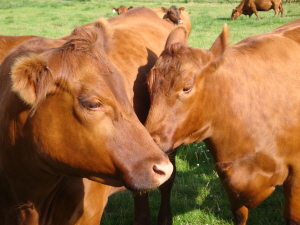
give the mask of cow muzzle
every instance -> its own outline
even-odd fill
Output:
[[[150,190],[156,188],[162,184],[169,179],[173,171],[173,166],[169,159],[165,153],[161,152],[164,156],[162,160],[161,161],[157,163],[147,162],[142,162],[135,166],[134,171],[128,172],[125,175],[124,179],[126,188],[133,191],[145,191]],[[145,168],[149,168],[146,173]]]

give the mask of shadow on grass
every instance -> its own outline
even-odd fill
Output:
[[[189,224],[211,224],[226,225],[233,224],[232,219],[232,215],[228,199],[225,191],[215,171],[210,154],[205,146],[202,142],[201,144],[182,147],[178,152],[176,157],[177,171],[178,171],[172,191],[172,197],[171,201],[172,207],[174,225]],[[270,197],[259,205],[256,209],[250,210],[248,225],[279,225],[284,224],[283,217],[283,191],[280,186]],[[134,209],[132,196],[128,190],[111,196],[102,219],[101,225],[124,225],[133,224]],[[149,192],[149,198],[152,224],[156,224],[158,211],[160,202],[160,194],[157,189]]]

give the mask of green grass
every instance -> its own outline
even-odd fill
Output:
[[[184,6],[190,14],[193,27],[189,40],[190,46],[208,49],[220,33],[223,25],[227,23],[230,30],[231,44],[234,44],[248,36],[267,32],[288,22],[300,18],[300,3],[294,3],[284,4],[285,18],[278,17],[274,18],[274,11],[258,12],[263,20],[257,20],[254,14],[251,18],[243,15],[234,21],[230,20],[231,11],[239,4],[239,0],[193,0],[171,0],[167,2],[158,0],[130,0],[125,2],[114,0],[41,0],[37,1],[31,0],[0,0],[0,34],[9,35],[36,35],[57,38],[70,33],[74,27],[94,21],[101,17],[111,17],[117,15],[111,12],[111,7],[117,7],[123,4],[127,6],[143,6],[154,8],[162,5],[168,7],[172,5]],[[214,168],[210,154],[204,144],[183,146],[179,151],[176,159],[178,170],[172,194],[172,201],[173,219],[175,225],[201,224],[214,224],[223,225],[232,224],[232,216],[226,194],[222,187]],[[250,212],[249,225],[280,225],[285,223],[282,218],[284,201],[282,188],[278,188],[272,196]],[[127,225],[133,223],[133,203],[130,192],[122,192],[111,196],[100,225]],[[158,190],[152,190],[150,194],[151,217],[154,225],[157,218],[157,213],[160,199]]]

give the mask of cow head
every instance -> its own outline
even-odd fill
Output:
[[[234,20],[238,18],[242,13],[243,12],[239,9],[236,8],[232,10],[231,20]]]
[[[204,85],[206,79],[210,79],[209,72],[215,70],[218,65],[220,57],[226,49],[228,31],[226,26],[209,51],[190,47],[186,45],[187,33],[183,27],[178,27],[171,32],[168,38],[165,49],[160,56],[157,62],[148,75],[148,85],[151,98],[151,107],[145,125],[151,135],[162,150],[167,151],[172,149],[182,144],[187,144],[201,141],[210,134],[210,109],[206,107],[207,100],[206,96],[207,89]]]
[[[128,188],[133,190],[154,188],[168,179],[172,172],[172,166],[167,157],[157,146],[147,131],[139,121],[126,94],[125,86],[121,72],[111,63],[106,54],[110,49],[110,41],[113,37],[113,32],[105,20],[97,22],[94,27],[78,27],[63,46],[20,58],[14,64],[11,70],[12,89],[30,109],[30,113],[16,132],[15,137],[15,142],[21,143],[22,151],[29,155],[35,155],[35,159],[31,162],[43,166],[50,174],[83,177],[106,184],[114,186],[120,186],[124,185]],[[16,101],[10,105],[17,105]]]
[[[124,13],[133,8],[132,6],[128,7],[127,7],[123,5],[121,5],[121,6],[117,8],[113,7],[112,10],[113,12],[117,12],[118,14],[119,15]]]
[[[185,10],[185,7],[176,8],[176,6],[172,6],[168,9],[164,7],[161,7],[162,10],[165,14],[163,18],[164,19],[168,19],[175,24],[182,24],[183,22],[180,16],[181,12]]]

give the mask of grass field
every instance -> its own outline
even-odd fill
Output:
[[[254,14],[251,18],[242,15],[235,21],[230,20],[231,11],[238,5],[239,1],[235,0],[197,0],[193,1],[187,0],[179,0],[163,1],[157,0],[151,1],[143,0],[137,1],[97,0],[68,0],[41,0],[37,1],[31,0],[0,0],[0,34],[9,35],[25,35],[29,34],[56,38],[70,33],[74,27],[91,22],[100,17],[107,17],[117,16],[111,11],[111,7],[117,7],[123,4],[127,6],[144,6],[152,8],[160,6],[170,7],[172,5],[179,7],[184,6],[190,14],[193,29],[189,39],[189,45],[194,47],[209,48],[221,31],[223,24],[227,23],[230,29],[231,43],[234,44],[248,36],[267,32],[290,21],[300,18],[300,3],[284,3],[285,17],[273,17],[273,10],[259,13],[263,20],[257,20]],[[203,143],[181,147],[176,159],[178,171],[172,194],[173,216],[174,225],[203,224],[214,224],[223,225],[232,224],[232,216],[227,198],[215,171],[209,151]],[[250,212],[249,225],[280,225],[285,223],[282,218],[284,201],[282,188],[278,188],[275,193],[258,207]],[[122,225],[133,224],[133,203],[130,192],[124,192],[113,195],[110,199],[102,220],[101,225]],[[158,191],[154,190],[150,192],[151,209],[153,224],[155,224],[160,199]]]

